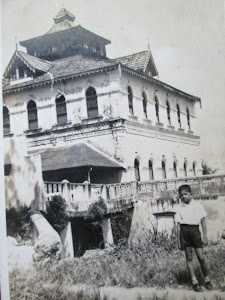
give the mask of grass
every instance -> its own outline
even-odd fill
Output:
[[[190,280],[187,271],[186,264],[183,252],[177,250],[175,238],[169,239],[165,236],[157,236],[149,235],[146,240],[146,243],[127,247],[116,247],[113,251],[87,258],[84,257],[71,259],[65,259],[60,261],[50,260],[46,263],[39,263],[35,265],[27,272],[20,270],[14,270],[10,275],[10,281],[11,299],[83,299],[87,300],[92,299],[108,299],[107,296],[100,294],[98,289],[90,292],[80,291],[74,291],[69,288],[79,284],[91,285],[96,287],[107,286],[114,286],[119,285],[127,288],[136,287],[152,287],[163,288],[168,287],[175,288],[182,284],[185,288],[189,288],[190,284]],[[211,278],[215,289],[224,289],[225,266],[224,243],[217,244],[206,247],[206,255],[209,261]],[[200,282],[202,281],[201,273],[197,267],[197,276]],[[164,298],[153,298],[149,297],[148,299],[158,299],[162,300],[167,299],[166,294]],[[26,298],[28,294],[30,298]]]

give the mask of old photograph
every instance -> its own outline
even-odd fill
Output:
[[[0,251],[1,299],[76,300],[220,300],[225,299],[225,100],[224,1],[220,0],[156,0],[113,0],[40,0],[1,0],[2,71],[1,152],[1,214]]]

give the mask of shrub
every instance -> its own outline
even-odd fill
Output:
[[[66,211],[66,202],[64,198],[60,195],[56,195],[48,202],[47,203],[46,208],[46,212],[42,212],[45,217],[55,230],[60,234],[63,229],[66,228],[66,227],[68,223],[68,217]]]
[[[126,245],[128,240],[130,231],[133,209],[130,209],[114,215],[111,215],[110,217],[113,235],[115,245]]]
[[[99,197],[99,200],[90,205],[88,209],[86,217],[89,219],[94,220],[98,220],[96,221],[102,220],[102,219],[107,213],[107,207],[105,203],[103,198]]]
[[[14,208],[8,209],[6,210],[7,230],[7,234],[17,239],[18,242],[24,241],[28,241],[32,239],[32,230],[30,218],[28,212],[31,209],[25,206],[17,210]]]

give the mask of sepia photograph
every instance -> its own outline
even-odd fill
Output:
[[[0,185],[0,300],[68,300],[225,300],[225,81],[224,0],[132,0],[76,0],[1,0],[1,99],[0,136],[1,140]]]

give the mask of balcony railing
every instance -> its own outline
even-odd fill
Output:
[[[179,185],[188,184],[192,187],[192,193],[194,198],[211,198],[225,195],[225,175],[204,175],[206,176],[194,177],[190,177],[155,181],[134,182],[110,184],[71,183],[66,180],[59,182],[45,182],[45,196],[47,201],[51,200],[54,195],[61,195],[65,198],[68,207],[68,211],[77,212],[85,212],[88,208],[90,204],[96,202],[100,197],[104,199],[107,205],[108,212],[120,211],[124,209],[132,207],[137,200],[146,196],[148,200],[150,200],[155,212],[168,211],[172,211],[174,202],[176,197]]]

